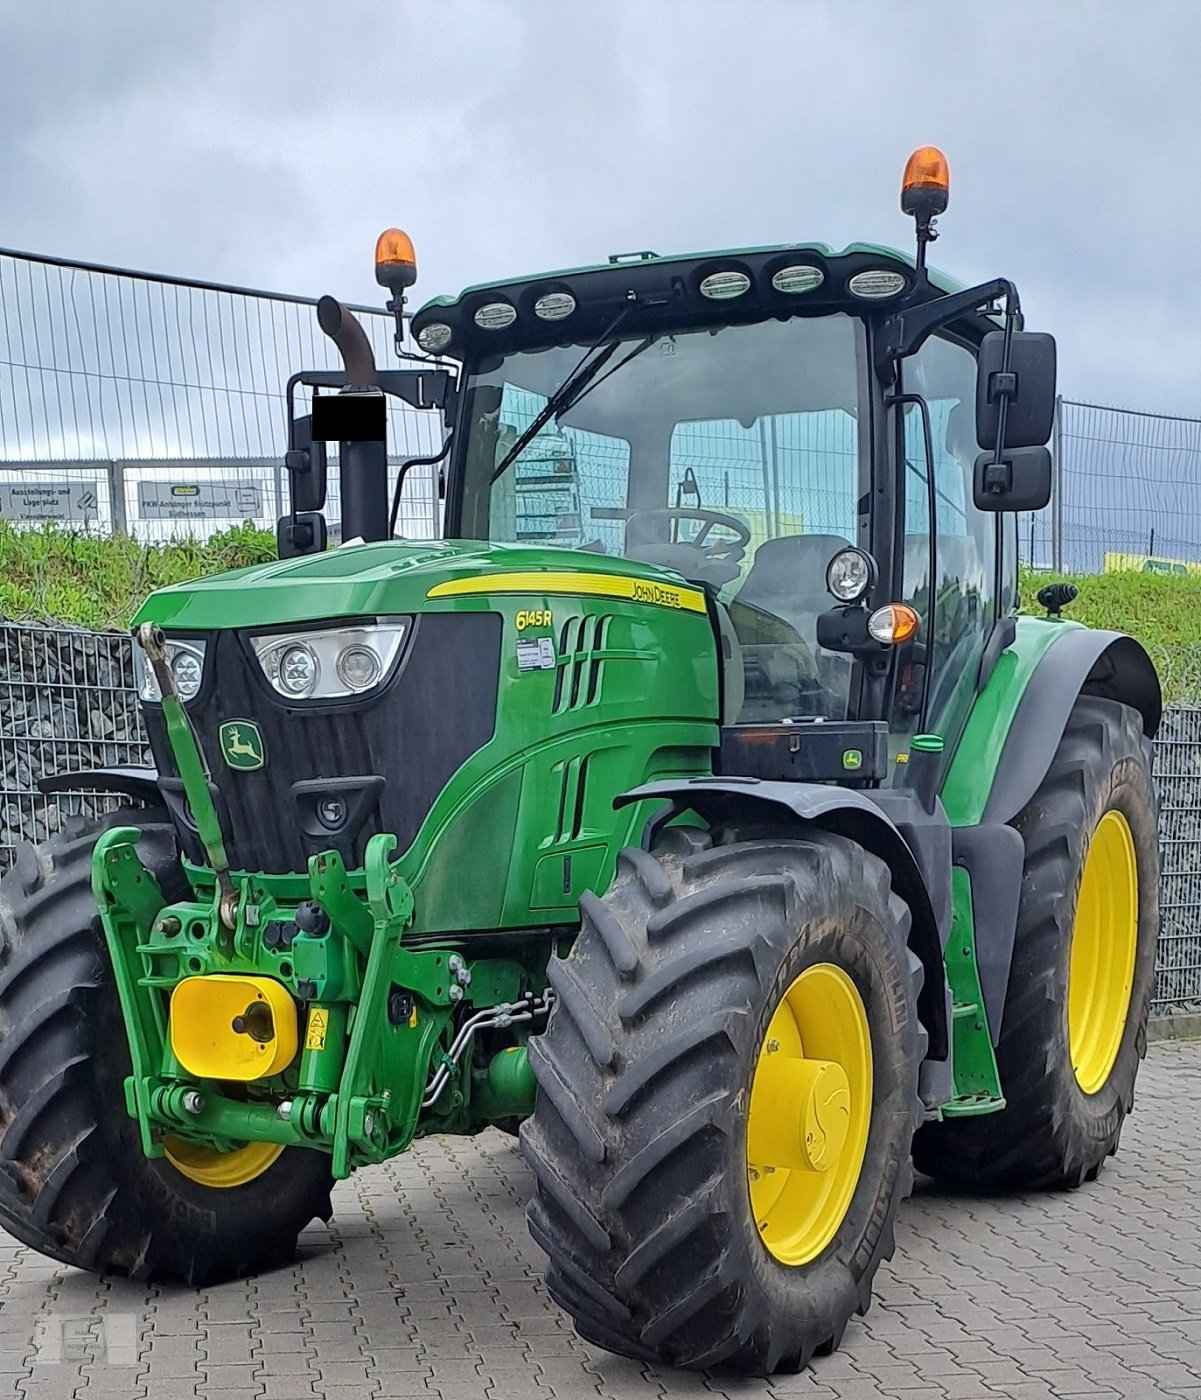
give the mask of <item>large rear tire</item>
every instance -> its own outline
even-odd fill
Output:
[[[130,1070],[129,1050],[112,971],[90,883],[92,851],[101,832],[119,824],[140,827],[139,854],[170,899],[187,895],[171,827],[160,812],[127,809],[98,822],[78,824],[39,847],[21,847],[14,868],[0,880],[0,1225],[26,1245],[72,1266],[144,1279],[175,1276],[192,1283],[259,1270],[291,1256],[299,1232],[314,1216],[329,1219],[331,1178],[328,1159],[317,1152],[252,1144],[227,1155],[174,1146],[168,1159],[148,1160],[142,1153],[137,1126],[126,1111],[123,1083]]]
[[[922,968],[907,946],[910,911],[894,894],[884,864],[847,839],[815,831],[802,840],[770,838],[705,848],[708,838],[691,832],[692,853],[624,851],[610,892],[581,900],[583,927],[569,957],[549,968],[558,999],[545,1033],[531,1042],[530,1061],[539,1084],[536,1108],[521,1134],[538,1189],[528,1213],[531,1232],[549,1257],[548,1288],[587,1340],[616,1352],[684,1367],[720,1366],[756,1375],[801,1368],[815,1352],[835,1348],[851,1315],[867,1310],[875,1269],[892,1253],[894,1212],[911,1185],[910,1146],[920,1107],[915,1086],[926,1039],[915,1012]]]
[[[1154,980],[1159,917],[1157,809],[1151,774],[1150,747],[1137,712],[1117,702],[1084,696],[1077,701],[1050,768],[1033,799],[1014,823],[1027,845],[1015,945],[997,1055],[1005,1109],[996,1114],[923,1126],[914,1144],[917,1169],[946,1183],[973,1188],[1075,1187],[1096,1177],[1106,1157],[1116,1151],[1123,1122],[1131,1107],[1137,1070],[1146,1049],[1146,1025]]]

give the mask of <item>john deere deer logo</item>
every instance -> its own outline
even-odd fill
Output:
[[[219,732],[220,745],[223,758],[230,768],[242,771],[252,771],[263,767],[266,762],[262,737],[256,723],[246,720],[235,720],[222,723]]]

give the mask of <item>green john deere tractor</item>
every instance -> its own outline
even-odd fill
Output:
[[[1044,589],[1048,618],[1016,618],[1016,518],[1048,503],[1055,343],[1023,329],[1016,288],[1003,278],[965,290],[926,269],[925,253],[948,190],[943,157],[928,147],[910,161],[901,206],[917,220],[917,254],[800,244],[667,258],[643,252],[596,266],[474,288],[416,313],[406,368],[379,371],[358,322],[330,298],[318,308],[346,371],[298,373],[288,385],[292,512],[279,522],[280,561],[159,591],[135,622],[142,705],[157,768],[57,775],[46,786],[124,793],[124,808],[22,852],[0,888],[0,1224],[38,1251],[89,1270],[198,1281],[271,1264],[329,1204],[332,1182],[403,1151],[416,1135],[517,1128],[537,1186],[528,1223],[548,1259],[548,1289],[589,1341],[635,1357],[769,1374],[837,1346],[850,1315],[864,1310],[913,1169],[968,1187],[1078,1187],[1115,1151],[1144,1045],[1158,922],[1156,812],[1148,755],[1161,703],[1155,670],[1134,640],[1063,619],[1063,592]],[[385,409],[390,398],[447,415],[444,541],[411,543],[392,535],[406,464],[389,512]],[[399,331],[415,264],[407,238],[391,230],[376,255]],[[342,546],[326,548],[327,443],[338,443]]]

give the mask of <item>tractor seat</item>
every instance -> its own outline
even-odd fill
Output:
[[[826,567],[835,553],[852,545],[843,537],[831,534],[808,534],[765,540],[756,551],[750,571],[731,604],[731,612],[738,627],[737,606],[744,603],[759,614],[767,613],[787,623],[800,635],[815,640],[815,618],[834,604],[826,589]],[[756,641],[753,636],[743,641]]]
[[[745,698],[740,716],[741,722],[773,722],[787,716],[825,712],[825,695],[832,689],[825,671],[845,668],[845,661],[817,653],[816,618],[834,604],[825,587],[826,568],[833,555],[850,544],[844,537],[827,533],[772,538],[760,545],[744,583],[729,604],[730,619],[741,646],[744,674]]]

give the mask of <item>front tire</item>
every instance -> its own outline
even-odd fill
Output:
[[[255,1271],[290,1257],[300,1230],[315,1216],[329,1219],[331,1178],[328,1159],[316,1151],[251,1144],[227,1154],[169,1144],[169,1158],[152,1160],[143,1156],[137,1126],[126,1110],[123,1083],[131,1071],[127,1040],[111,966],[90,882],[92,852],[100,833],[115,826],[140,827],[139,854],[169,899],[187,897],[172,830],[163,813],[126,809],[95,823],[84,823],[38,847],[21,847],[14,868],[0,880],[0,1225],[24,1243],[56,1260],[94,1272],[126,1274],[137,1279],[176,1277],[191,1283]]]
[[[531,1042],[530,1061],[540,1085],[535,1111],[521,1135],[538,1187],[528,1213],[531,1232],[549,1257],[548,1288],[587,1340],[620,1353],[686,1367],[721,1366],[755,1375],[801,1368],[815,1352],[835,1348],[851,1315],[867,1310],[875,1269],[892,1253],[894,1212],[911,1185],[910,1146],[918,1115],[917,1074],[926,1041],[915,1011],[922,970],[906,945],[910,911],[893,895],[885,865],[845,838],[815,830],[803,839],[763,839],[705,848],[708,838],[691,832],[692,853],[624,851],[610,892],[581,900],[583,927],[568,959],[551,963],[550,980],[558,999],[545,1034]]]
[[[1151,775],[1150,746],[1137,711],[1113,701],[1083,695],[1076,703],[1052,763],[1035,796],[1014,823],[1025,841],[1026,853],[1014,953],[996,1057],[1006,1109],[985,1117],[949,1120],[921,1128],[914,1147],[917,1169],[949,1184],[978,1189],[1075,1187],[1096,1177],[1107,1156],[1116,1151],[1123,1122],[1132,1104],[1136,1072],[1146,1049],[1146,1025],[1154,981],[1159,919],[1157,809]]]

